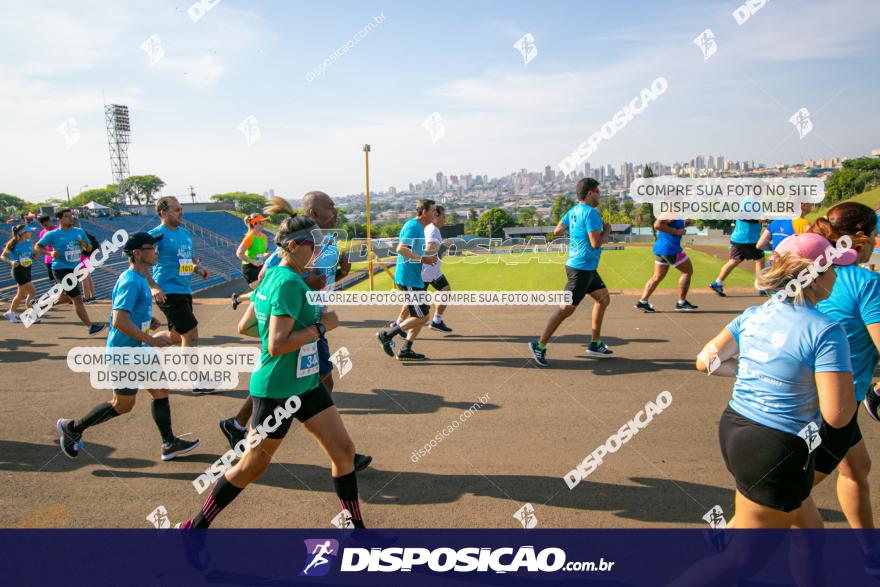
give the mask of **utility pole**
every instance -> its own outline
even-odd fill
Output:
[[[196,194],[194,190],[194,186],[191,185],[190,188],[190,194],[192,201],[193,204],[195,204],[195,202]]]
[[[70,201],[70,193],[69,186],[66,186],[67,198],[68,204]]]

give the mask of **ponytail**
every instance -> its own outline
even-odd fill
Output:
[[[289,254],[287,247],[287,243],[291,240],[291,236],[300,233],[308,234],[310,229],[315,229],[317,225],[314,220],[296,211],[288,201],[278,196],[273,196],[267,205],[264,209],[264,213],[268,215],[281,214],[289,216],[281,222],[274,238],[274,242],[281,250],[281,254],[285,255]]]
[[[11,253],[21,231],[27,226],[23,224],[19,224],[14,226],[11,230],[12,237],[8,240],[3,249],[2,255],[7,255]]]
[[[844,202],[829,209],[826,216],[818,218],[815,222],[811,231],[821,235],[834,244],[844,235],[849,236],[852,240],[852,249],[859,249],[869,243],[873,246],[870,236],[877,227],[877,215],[869,206],[856,202]]]

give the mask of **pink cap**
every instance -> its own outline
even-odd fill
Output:
[[[840,266],[852,265],[857,262],[858,254],[854,249],[841,247],[839,242],[837,247],[820,234],[812,233],[804,233],[791,235],[782,240],[773,253],[779,255],[791,253],[803,258],[814,261],[818,259],[825,259],[827,250],[833,251],[833,255],[827,255],[832,264]]]

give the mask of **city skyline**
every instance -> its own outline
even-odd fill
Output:
[[[799,3],[797,10],[770,2],[740,27],[728,2],[654,4],[632,1],[622,22],[617,5],[452,2],[426,16],[417,5],[350,3],[341,7],[220,1],[193,13],[190,3],[135,1],[109,6],[95,0],[85,0],[72,7],[59,2],[7,3],[0,29],[9,47],[0,58],[0,127],[6,140],[0,148],[4,174],[0,190],[34,201],[112,183],[102,114],[105,101],[131,107],[131,174],[156,174],[166,181],[165,194],[185,194],[193,184],[201,200],[214,193],[269,190],[293,198],[315,188],[339,195],[363,192],[363,143],[371,144],[372,190],[402,189],[443,169],[502,178],[512,170],[554,168],[659,77],[668,80],[668,89],[598,145],[586,160],[593,166],[639,161],[687,161],[699,154],[773,163],[864,156],[876,147],[880,126],[873,100],[880,82],[867,74],[880,44],[877,6],[865,0]],[[694,41],[707,28],[713,31],[718,50],[707,58]]]

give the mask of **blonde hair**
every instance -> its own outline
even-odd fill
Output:
[[[770,267],[764,269],[757,275],[757,283],[760,289],[767,291],[771,295],[784,290],[792,281],[797,282],[799,274],[815,262],[792,253],[786,253],[779,255],[774,253],[770,261]],[[801,305],[805,304],[805,299],[802,286],[798,285],[797,292],[793,297],[794,303]]]

